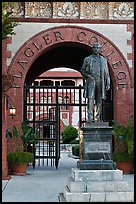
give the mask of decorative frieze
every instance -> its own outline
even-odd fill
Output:
[[[15,2],[15,6],[13,10],[13,16],[19,17],[23,17],[23,16],[27,17],[40,18],[52,18],[73,19],[112,19],[129,20],[134,19],[134,2]]]

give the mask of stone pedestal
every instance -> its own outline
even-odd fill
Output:
[[[59,194],[59,201],[62,202],[134,202],[134,192],[128,191],[128,183],[124,181],[123,180],[123,172],[120,170],[80,170],[77,168],[72,168],[71,171],[71,177],[68,178],[68,180],[67,184],[64,188],[63,192]]]
[[[102,169],[110,169],[108,170],[116,169],[116,163],[111,160],[112,148],[112,127],[109,126],[107,122],[93,122],[90,124],[91,123],[86,123],[85,126],[81,128],[82,134],[81,132],[80,139],[80,158],[77,164],[77,167],[80,169],[95,169],[93,170]]]
[[[112,127],[109,127],[107,123],[94,123],[90,124],[88,123],[83,127],[81,128],[80,137],[80,158],[77,164],[77,168],[71,168],[71,175],[68,179],[67,185],[64,188],[63,192],[59,194],[59,201],[62,202],[134,202],[134,192],[128,191],[128,183],[123,180],[123,171],[116,169],[116,164],[111,160],[112,148]]]

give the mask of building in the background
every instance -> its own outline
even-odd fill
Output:
[[[38,77],[48,74],[48,71],[54,68],[70,68],[79,72],[81,68],[84,58],[92,53],[92,43],[99,42],[102,46],[101,55],[107,59],[110,75],[112,87],[109,93],[108,101],[103,104],[103,118],[107,121],[113,119],[125,124],[128,119],[134,112],[134,2],[16,2],[13,12],[13,19],[20,23],[13,31],[17,34],[8,37],[7,39],[2,40],[2,80],[3,84],[2,111],[2,171],[3,179],[6,179],[8,174],[7,167],[7,146],[11,151],[13,144],[9,143],[7,136],[7,131],[13,125],[18,125],[29,116],[32,124],[41,124],[48,127],[45,114],[42,122],[35,108],[39,106],[39,111],[44,110],[44,106],[50,106],[49,102],[44,104],[42,102],[48,102],[44,95],[38,99],[41,101],[36,102],[36,93],[42,93],[35,91],[37,85],[33,86],[33,96],[27,98],[30,92],[28,86],[34,83],[35,80],[42,84],[46,83]],[[82,107],[75,102],[75,109],[66,113],[67,109],[61,116],[62,120],[66,124],[70,123],[76,126],[79,120],[79,127],[84,117],[82,114]],[[57,72],[54,76],[48,76],[48,86],[50,82],[56,88],[60,83],[61,87],[66,82],[71,85],[79,83],[76,79],[83,80],[78,76],[69,78],[65,78],[64,74],[57,80]],[[9,114],[9,109],[13,104],[16,110],[16,114],[12,119]],[[76,110],[79,106],[80,118],[75,121],[76,115]],[[58,100],[63,100],[57,96],[54,104],[58,109]],[[13,80],[12,87],[8,90],[10,83],[10,76]],[[31,116],[31,108],[33,108],[33,116]],[[59,132],[58,125],[55,132]],[[55,124],[59,125],[58,119]],[[4,74],[8,72],[8,77]],[[69,115],[73,113],[73,118]],[[53,126],[52,132],[55,130]],[[33,101],[33,104],[28,102]],[[76,95],[79,97],[80,93]],[[65,109],[69,107],[67,105]]]

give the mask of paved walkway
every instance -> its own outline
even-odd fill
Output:
[[[10,180],[9,181],[3,180],[2,183],[2,202],[59,202],[58,197],[59,193],[63,192],[64,186],[66,186],[68,177],[71,175],[71,168],[75,168],[78,159],[73,158],[68,156],[68,152],[61,152],[61,158],[59,162],[59,166],[57,171],[55,167],[51,167],[47,166],[43,167],[36,167],[33,171],[32,167],[29,167],[27,171],[27,175],[25,176],[12,176]],[[129,174],[131,175],[124,175],[124,180],[127,180],[129,185],[129,189],[130,191],[134,191],[134,174]]]

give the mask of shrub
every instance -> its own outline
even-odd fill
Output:
[[[126,125],[122,125],[118,122],[113,121],[113,125],[112,126],[113,128],[112,133],[115,137],[116,139],[117,151],[120,153],[125,153],[129,155],[133,155],[134,149],[134,130],[133,119],[134,115],[130,116],[127,122]]]
[[[2,2],[2,39],[6,39],[8,36],[9,35],[15,35],[14,28],[15,27],[18,25],[21,25],[17,22],[13,22],[15,21],[11,18],[13,13],[13,10],[12,10],[15,6],[16,2]]]
[[[69,144],[71,141],[75,140],[78,135],[78,133],[77,129],[72,126],[66,126],[66,127],[62,133],[62,137],[64,145],[65,144]]]
[[[79,156],[79,145],[74,145],[76,146],[72,146],[72,154],[76,156]]]
[[[38,137],[38,133],[36,133],[34,132],[34,128],[29,125],[26,121],[23,121],[20,125],[18,129],[14,124],[12,127],[12,132],[8,131],[8,136],[12,138],[13,137],[15,138],[14,147],[14,151],[22,151],[20,152],[24,151],[27,151],[27,147],[30,147],[30,145],[36,143],[36,138]],[[19,137],[20,137],[23,143],[22,147],[19,147],[19,142],[18,144]]]
[[[114,152],[112,155],[112,157],[113,161],[118,162],[127,162],[132,160],[132,156],[126,153],[124,153]]]
[[[9,164],[13,164],[12,163],[16,164],[21,165],[25,163],[28,164],[29,162],[33,162],[34,157],[33,154],[34,153],[26,152],[9,152],[7,155],[7,160]]]

